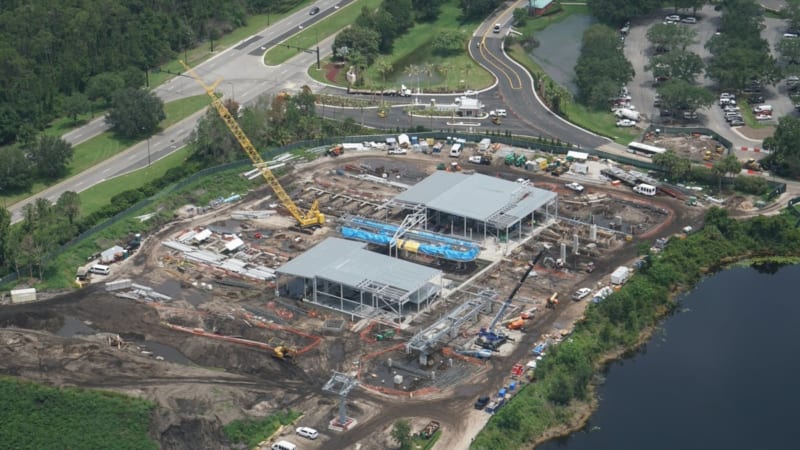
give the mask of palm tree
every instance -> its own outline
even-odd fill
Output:
[[[419,77],[421,73],[422,72],[420,67],[416,65],[412,64],[407,66],[406,67],[404,71],[405,75],[411,78],[415,77],[416,75],[417,79],[417,92],[419,92]]]
[[[449,74],[454,70],[453,64],[448,62],[444,62],[437,67],[437,69],[445,78],[445,90],[449,90]]]
[[[393,71],[393,67],[386,58],[382,57],[375,62],[376,69],[378,73],[382,76],[383,83],[385,88],[386,82],[386,76]]]
[[[431,63],[427,63],[422,66],[422,69],[424,72],[428,81],[428,88],[430,88],[431,84],[431,80],[432,76],[435,71],[435,65]]]

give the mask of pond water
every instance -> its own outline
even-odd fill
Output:
[[[569,437],[544,444],[536,449],[596,450],[601,449],[750,449],[771,450],[798,448],[796,413],[800,397],[797,375],[800,368],[800,327],[796,326],[800,311],[800,300],[796,280],[800,279],[800,266],[787,266],[772,274],[750,268],[739,268],[725,271],[708,278],[682,299],[680,311],[668,319],[645,347],[633,357],[612,364],[606,374],[606,381],[598,390],[601,405],[584,430]]]

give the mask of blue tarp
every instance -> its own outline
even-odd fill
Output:
[[[475,243],[423,231],[410,230],[406,234],[406,240],[413,240],[415,236],[421,241],[432,241],[436,243],[428,243],[420,242],[418,251],[423,254],[455,261],[467,262],[476,260],[480,252],[479,246]],[[344,237],[351,239],[382,245],[390,245],[398,226],[368,220],[360,218],[356,218],[351,222],[371,228],[375,231],[367,231],[350,227],[342,227],[341,232]]]

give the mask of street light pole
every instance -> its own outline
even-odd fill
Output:
[[[147,146],[148,164],[148,168],[150,168],[151,164],[150,142],[150,137],[148,135],[147,140]]]

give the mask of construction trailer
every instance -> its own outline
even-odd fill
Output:
[[[298,299],[349,315],[353,318],[370,318],[400,321],[407,315],[420,312],[438,298],[442,288],[442,271],[370,251],[366,243],[337,238],[329,238],[278,268],[276,288],[279,294]]]

